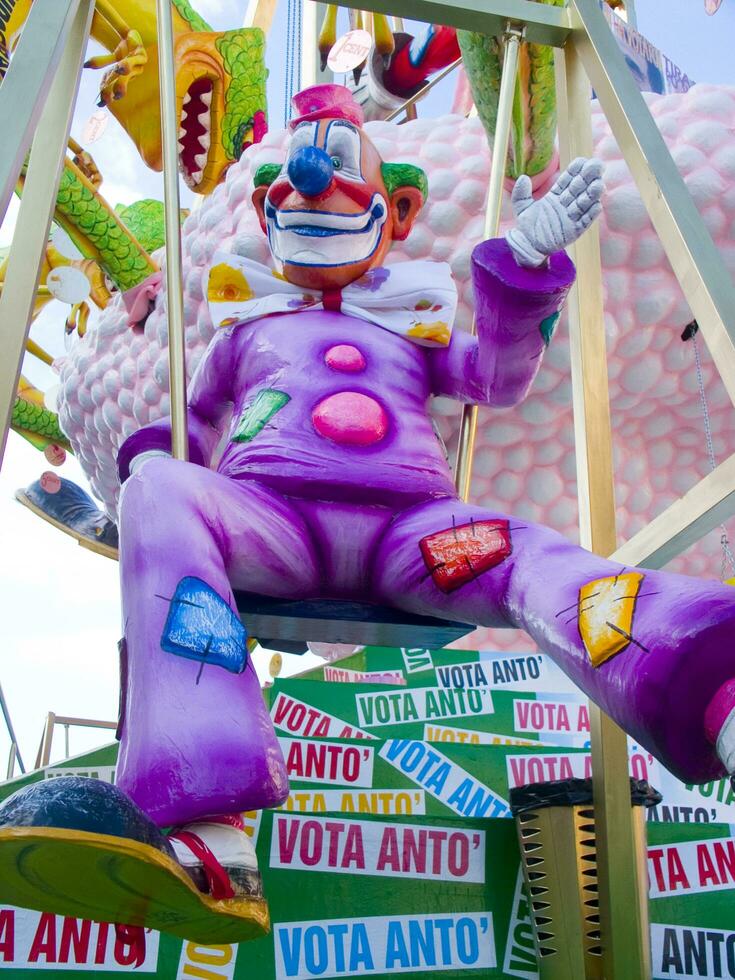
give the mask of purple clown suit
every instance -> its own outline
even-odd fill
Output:
[[[381,240],[396,191],[371,174],[358,109],[330,86],[296,97],[299,116],[285,168],[267,181],[260,198],[264,226],[280,275],[266,271],[275,299],[257,288],[246,260],[232,258],[231,288],[217,291],[225,260],[216,258],[208,296],[240,304],[240,314],[225,318],[197,370],[189,391],[189,462],[170,460],[170,425],[165,419],[136,432],[121,447],[121,566],[126,646],[118,785],[161,826],[280,804],[288,792],[285,769],[237,618],[232,588],[277,597],[355,599],[487,626],[523,628],[619,724],[686,781],[706,781],[733,767],[735,591],[719,583],[624,567],[578,548],[550,529],[459,501],[426,405],[433,394],[489,406],[511,406],[523,398],[533,380],[575,272],[563,250],[599,213],[600,172],[574,164],[547,198],[567,193],[561,224],[576,218],[575,232],[555,237],[523,179],[512,195],[519,224],[507,239],[481,243],[471,257],[478,337],[454,330],[433,311],[451,309],[443,271],[426,272],[397,315],[365,312],[349,293],[352,284],[380,306],[380,290],[400,267],[376,264],[376,244],[356,283],[348,276],[320,296],[303,270],[311,265],[348,265],[361,241]],[[345,193],[355,207],[324,205],[330,193]],[[394,233],[409,205],[396,206]]]

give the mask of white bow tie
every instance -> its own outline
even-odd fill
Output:
[[[457,290],[448,264],[425,261],[408,261],[373,269],[340,291],[322,293],[291,284],[279,273],[250,259],[230,253],[215,253],[211,266],[205,272],[204,285],[214,326],[223,327],[277,313],[293,313],[306,310],[337,309],[347,315],[374,323],[419,345],[433,347],[446,347],[450,342],[457,304]]]

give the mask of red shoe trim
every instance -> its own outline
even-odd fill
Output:
[[[235,893],[228,875],[211,850],[199,836],[189,831],[181,830],[169,835],[169,839],[176,839],[189,848],[194,855],[201,863],[206,876],[209,887],[209,893],[213,899],[218,900],[235,898]]]

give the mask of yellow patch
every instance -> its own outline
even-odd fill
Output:
[[[255,295],[243,273],[225,263],[221,263],[211,268],[208,285],[208,301],[213,302],[241,302],[253,299]]]
[[[579,591],[578,620],[580,633],[586,650],[594,667],[598,667],[604,662],[626,648],[634,638],[632,633],[635,604],[644,577],[642,573],[631,572],[587,582]]]
[[[272,270],[271,275],[278,280],[286,282],[287,281],[285,276],[281,273],[276,270]]]
[[[442,346],[446,346],[450,343],[451,333],[448,324],[440,319],[431,323],[419,323],[408,329],[407,336],[431,341]]]

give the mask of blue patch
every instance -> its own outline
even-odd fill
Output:
[[[545,346],[548,347],[552,337],[561,314],[559,310],[544,319],[541,323],[539,327]]]
[[[185,577],[179,583],[172,599],[161,639],[161,646],[164,651],[186,658],[221,667],[239,675],[247,666],[247,632],[238,617],[223,599],[201,579],[194,577]]]

